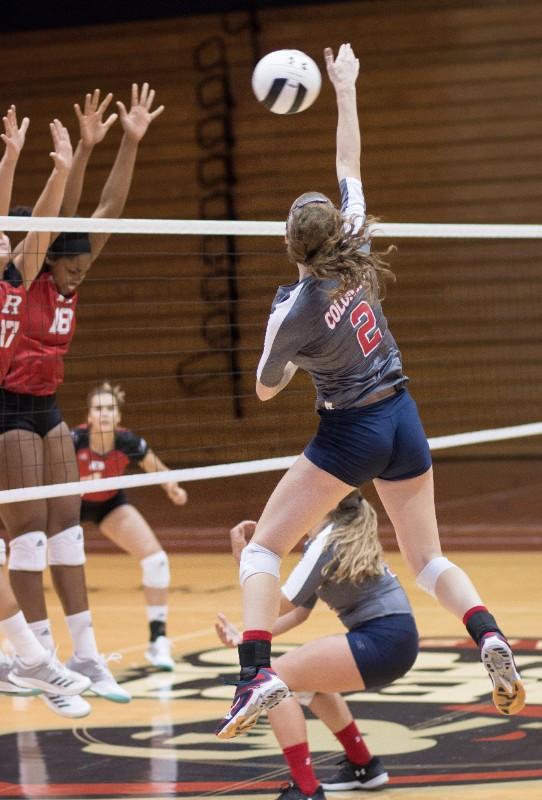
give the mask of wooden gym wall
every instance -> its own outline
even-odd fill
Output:
[[[254,56],[283,47],[303,48],[322,65],[322,48],[350,40],[360,57],[359,101],[363,143],[363,175],[369,211],[387,221],[539,223],[542,204],[542,72],[542,7],[537,0],[379,0],[261,10],[256,31],[248,14],[240,13],[2,35],[1,106],[15,102],[19,112],[31,116],[31,131],[16,175],[14,203],[33,202],[49,170],[47,122],[57,115],[77,137],[72,105],[97,86],[127,103],[131,81],[149,81],[166,109],[143,141],[125,217],[284,219],[293,196],[313,187],[337,197],[334,169],[335,109],[333,93],[326,80],[315,106],[297,117],[278,117],[257,104],[249,87]],[[315,427],[310,383],[299,375],[288,392],[265,407],[253,398],[253,380],[267,314],[276,284],[295,279],[278,240],[144,237],[113,237],[82,289],[78,327],[60,396],[69,424],[84,419],[84,399],[90,386],[106,377],[120,381],[129,393],[124,422],[142,433],[173,467],[294,453],[301,449]],[[403,352],[412,387],[430,435],[538,420],[541,344],[540,242],[401,241],[392,263],[399,280],[386,302],[387,314]],[[88,171],[80,215],[93,211],[121,136],[118,124],[97,148]],[[539,455],[541,442],[537,438],[475,448],[475,455]]]

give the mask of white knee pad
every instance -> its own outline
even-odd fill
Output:
[[[277,554],[258,544],[250,542],[242,551],[240,562],[239,577],[239,581],[241,585],[251,576],[258,573],[264,573],[271,574],[279,580],[281,559]]]
[[[49,538],[48,543],[48,562],[50,566],[80,566],[84,564],[86,560],[84,546],[84,536],[82,527],[79,525],[75,525]]]
[[[436,598],[435,589],[438,579],[442,573],[451,568],[458,568],[455,564],[442,555],[431,560],[421,571],[416,578],[416,583],[418,587],[432,596]]]
[[[0,566],[1,566],[5,565],[6,561],[6,547],[4,539],[0,539]]]
[[[301,706],[309,707],[312,702],[315,696],[315,692],[293,692],[294,697],[297,699]]]
[[[8,566],[10,570],[17,571],[43,572],[47,565],[47,538],[44,532],[38,531],[28,532],[16,537],[10,542]]]
[[[141,560],[142,574],[143,585],[148,588],[163,589],[168,588],[170,584],[170,573],[168,556],[165,551],[161,550],[148,556]]]

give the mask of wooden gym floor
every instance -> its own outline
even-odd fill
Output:
[[[288,774],[265,719],[250,734],[230,742],[219,742],[213,734],[215,723],[227,709],[233,688],[224,684],[221,676],[235,672],[235,652],[220,648],[212,627],[217,610],[239,623],[240,601],[235,564],[227,554],[173,554],[169,632],[175,643],[176,672],[160,674],[144,664],[146,629],[138,567],[127,555],[90,554],[87,575],[96,632],[101,650],[120,653],[123,659],[110,665],[134,697],[127,706],[91,698],[92,714],[81,720],[61,720],[39,700],[0,698],[0,798],[136,798],[224,796],[262,800],[276,798]],[[453,558],[467,569],[509,636],[516,637],[520,663],[528,689],[528,708],[514,719],[495,714],[489,700],[489,681],[472,648],[465,646],[463,627],[416,588],[396,552],[388,558],[409,592],[424,643],[414,670],[400,682],[379,693],[350,695],[349,701],[371,750],[382,757],[392,781],[378,796],[384,800],[459,798],[466,800],[524,800],[542,797],[542,619],[540,614],[542,561],[541,552],[471,552],[455,552]],[[340,629],[340,624],[328,609],[317,607],[306,624],[276,640],[276,651]],[[316,769],[321,778],[329,775],[341,753],[319,722],[310,720],[308,732]],[[48,604],[62,658],[69,655],[69,642],[55,594],[48,589]],[[284,567],[284,574],[297,558],[292,555]],[[341,793],[351,799],[356,793]]]

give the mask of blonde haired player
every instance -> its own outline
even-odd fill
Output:
[[[104,535],[140,562],[149,628],[149,645],[145,656],[150,663],[162,670],[173,670],[170,641],[167,637],[166,626],[168,613],[167,598],[170,576],[168,557],[145,518],[129,501],[124,491],[120,489],[91,493],[82,495],[81,520],[95,523]],[[72,430],[81,480],[122,475],[131,462],[147,472],[165,471],[167,467],[150,448],[145,440],[130,430],[121,427],[121,409],[126,395],[120,388],[106,381],[90,391],[87,400],[87,423]],[[185,505],[188,493],[174,482],[165,482],[162,487],[174,505]]]
[[[281,800],[304,800],[323,797],[322,788],[332,792],[355,789],[374,790],[388,782],[388,776],[379,758],[371,755],[345,702],[338,692],[374,689],[391,683],[401,677],[412,667],[418,652],[418,636],[410,604],[399,582],[386,566],[378,536],[376,511],[363,498],[359,490],[350,493],[309,535],[302,557],[282,586],[279,616],[273,627],[273,635],[281,634],[300,624],[308,618],[318,599],[322,599],[338,616],[349,632],[320,638],[303,645],[273,660],[274,672],[298,695],[283,700],[278,708],[269,709],[268,718],[290,768],[292,783],[281,793]],[[345,749],[345,756],[338,771],[320,786],[312,768],[305,721],[299,700],[327,725]],[[246,539],[253,534],[257,523],[246,520],[231,531],[234,552],[240,557]],[[217,631],[223,643],[232,646],[240,644],[241,636],[222,614],[218,616]]]

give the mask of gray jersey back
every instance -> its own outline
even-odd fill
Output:
[[[392,614],[413,613],[409,601],[397,578],[386,567],[383,575],[365,578],[360,585],[345,581],[334,582],[332,573],[323,577],[321,572],[333,557],[333,545],[327,548],[327,541],[333,527],[329,525],[306,545],[303,556],[289,576],[282,588],[282,592],[292,604],[309,608],[314,606],[318,598],[322,599],[339,617],[342,623],[350,630],[369,620]]]
[[[317,392],[316,407],[331,409],[355,408],[373,391],[396,385],[406,384],[408,380],[402,371],[401,355],[391,333],[379,302],[369,305],[363,290],[349,291],[337,301],[332,301],[330,295],[336,281],[316,279],[310,276],[290,285],[280,286],[275,296],[267,326],[264,348],[256,374],[261,383],[269,387],[276,386],[281,380],[285,366],[290,361],[307,371],[311,376]],[[342,212],[362,224],[365,218],[365,204],[361,182],[356,179],[348,178],[341,181]]]

